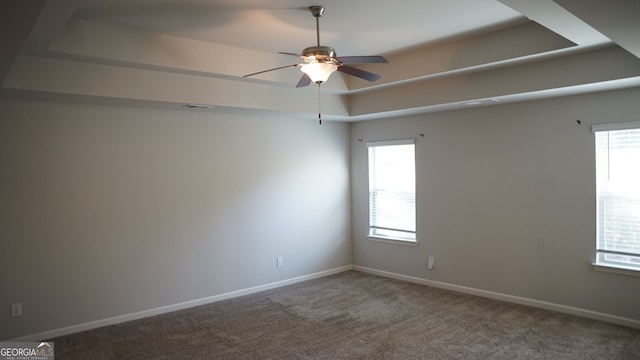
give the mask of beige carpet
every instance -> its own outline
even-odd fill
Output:
[[[469,359],[640,359],[640,331],[582,318],[369,275],[351,271],[323,278],[181,311],[88,331],[54,339],[56,358],[64,359]]]

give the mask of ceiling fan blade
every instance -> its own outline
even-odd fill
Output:
[[[280,54],[286,55],[290,55],[298,57],[301,57],[301,55],[299,54],[287,52],[277,52]]]
[[[372,73],[367,71],[352,67],[343,65],[344,66],[339,66],[337,70],[344,73],[361,78],[362,79],[367,80],[372,82],[377,80],[380,79],[380,75]]]
[[[297,84],[296,87],[297,88],[308,86],[311,82],[311,79],[305,72]]]
[[[270,69],[257,72],[241,76],[244,77],[248,77],[264,73],[272,71],[286,68],[291,67],[297,67],[301,65],[299,64],[291,64],[293,65],[288,65]]]
[[[382,56],[342,56],[334,58],[341,63],[346,64],[370,63],[388,63],[388,60]]]

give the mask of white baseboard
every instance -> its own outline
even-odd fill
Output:
[[[51,330],[8,340],[6,341],[39,341],[56,337],[139,319],[185,309],[263,291],[335,274],[350,270],[354,270],[385,277],[444,289],[529,306],[540,308],[630,327],[640,329],[640,321],[613,315],[537,300],[478,289],[441,282],[355,265],[348,265],[315,273],[253,287],[176,304],[108,318]]]
[[[389,278],[420,284],[473,295],[534,307],[583,317],[638,329],[640,329],[640,321],[609,314],[542,301],[500,293],[468,287],[410,276],[379,270],[361,266],[353,265],[353,270]]]
[[[216,302],[232,298],[272,289],[305,281],[319,278],[347,271],[353,268],[351,265],[344,266],[306,275],[248,288],[208,297],[185,302],[118,316],[98,320],[47,331],[8,340],[17,342],[26,341],[40,341],[79,332],[116,324],[171,312]]]

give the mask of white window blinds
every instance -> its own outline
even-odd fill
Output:
[[[413,140],[403,140],[399,141],[373,142],[367,143],[369,164],[369,236],[406,241],[416,242],[415,167],[415,145]]]
[[[596,263],[601,265],[610,266],[627,267],[640,270],[640,124],[625,124],[620,125],[594,126],[596,141],[597,208],[597,256]]]

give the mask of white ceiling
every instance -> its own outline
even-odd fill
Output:
[[[245,79],[242,75],[298,62],[297,58],[277,54],[281,51],[295,53],[316,43],[315,20],[307,9],[313,4],[327,7],[320,21],[321,44],[334,47],[339,55],[385,55],[391,64],[370,64],[357,66],[383,76],[373,83],[340,74],[332,75],[324,87],[323,109],[329,119],[350,121],[488,105],[640,85],[640,0],[412,0],[381,2],[358,0],[56,0],[27,1],[11,0],[0,3],[0,30],[9,37],[0,42],[0,97],[47,99],[51,100],[176,108],[191,103],[216,106],[212,111],[263,113],[309,118],[317,111],[317,95],[312,86],[298,90],[294,87],[301,74],[298,69],[284,69]]]
[[[373,2],[369,0],[306,0],[191,0],[187,1],[173,0],[87,0],[80,5],[75,16],[110,24],[154,32],[170,34],[220,44],[275,53],[279,51],[297,52],[316,43],[315,19],[308,10],[310,5],[323,5],[326,10],[320,21],[321,43],[335,48],[340,55],[363,55],[384,54],[465,33],[524,19],[523,15],[495,0],[410,0],[387,2]]]

